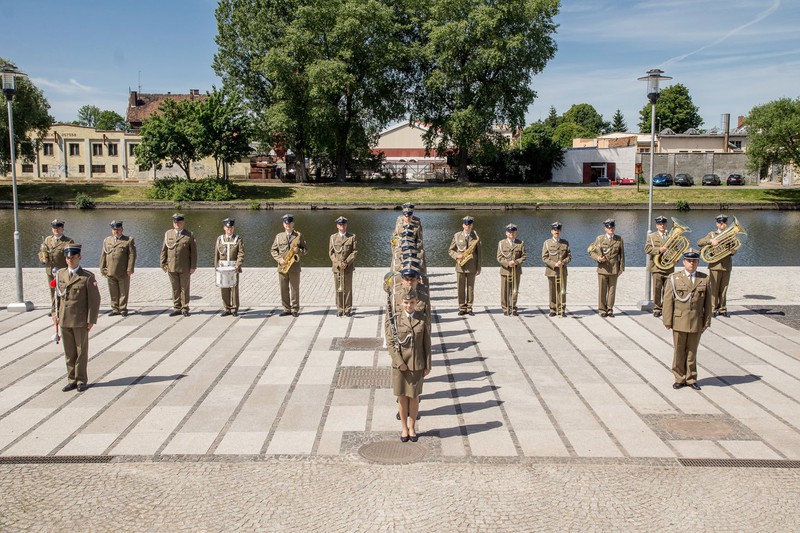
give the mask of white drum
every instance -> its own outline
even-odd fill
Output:
[[[235,261],[219,261],[219,266],[215,269],[216,277],[216,285],[221,288],[234,288],[237,284],[237,277]]]

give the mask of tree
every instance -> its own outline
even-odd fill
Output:
[[[560,146],[564,148],[570,148],[573,144],[573,139],[578,138],[592,138],[597,136],[594,132],[587,129],[582,125],[569,121],[563,121],[553,132],[553,140]]]
[[[554,106],[550,105],[548,117],[543,122],[548,125],[551,129],[555,129],[559,125],[561,121],[561,117],[559,117]]]
[[[524,128],[521,139],[521,156],[527,165],[525,176],[525,181],[537,183],[548,180],[552,177],[552,170],[564,166],[564,151],[562,147],[554,138],[554,129],[547,124],[537,123]]]
[[[99,113],[94,127],[98,130],[127,130],[127,125],[125,120],[121,115],[114,111],[110,110],[104,110]]]
[[[153,115],[144,121],[140,130],[141,142],[136,149],[137,164],[144,170],[154,167],[159,168],[164,160],[168,165],[175,164],[184,171],[187,179],[191,179],[190,170],[191,163],[199,158],[197,147],[193,140],[196,133],[196,109],[197,101],[189,100],[184,100],[177,102],[171,99],[165,99],[159,106],[159,113]]]
[[[750,170],[760,172],[772,164],[792,165],[796,166],[800,165],[800,99],[781,98],[752,108],[745,121],[749,139],[747,151]]]
[[[78,118],[77,123],[80,125],[92,127],[96,127],[97,122],[101,111],[97,106],[91,105],[83,105],[78,111]]]
[[[616,132],[627,132],[627,125],[624,119],[623,115],[619,109],[617,109],[612,119],[612,123],[609,131]]]
[[[596,137],[601,134],[603,130],[608,128],[609,124],[603,120],[602,115],[598,113],[594,107],[589,104],[584,103],[571,106],[569,110],[565,112],[562,118],[562,122],[571,122],[582,127],[582,131],[590,133],[586,137]]]
[[[509,0],[502,2],[487,0],[431,0],[422,20],[422,83],[415,97],[412,119],[430,125],[425,136],[426,148],[436,148],[440,153],[451,149],[458,160],[457,176],[460,181],[467,181],[467,158],[469,151],[495,124],[504,123],[514,128],[523,125],[524,113],[537,95],[531,86],[532,76],[542,70],[555,53],[556,45],[552,37],[556,27],[553,20],[559,9],[559,0]]]
[[[14,128],[15,153],[18,159],[33,161],[36,155],[37,146],[40,141],[47,133],[54,120],[49,114],[49,105],[42,92],[27,77],[19,77],[15,80],[16,90],[12,103]],[[0,165],[4,171],[10,169],[10,149],[8,115],[5,111],[0,114]],[[14,66],[0,57],[0,65]]]
[[[682,133],[691,128],[697,128],[704,122],[699,114],[699,108],[693,104],[692,100],[687,87],[681,84],[675,84],[662,90],[656,104],[656,115],[661,121],[661,129],[668,128],[677,133]],[[647,103],[640,111],[639,129],[641,133],[651,133],[651,104]]]
[[[190,138],[195,146],[199,157],[211,157],[215,160],[216,176],[220,177],[221,164],[232,164],[251,152],[248,138],[249,120],[237,95],[218,90],[214,87],[212,92],[208,93],[205,99],[196,102]]]

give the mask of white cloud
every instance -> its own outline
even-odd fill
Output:
[[[30,79],[37,87],[53,91],[62,94],[88,94],[97,92],[96,88],[82,84],[76,80],[71,78],[66,82],[39,77],[35,77]]]

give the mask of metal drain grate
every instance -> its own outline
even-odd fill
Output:
[[[387,367],[341,367],[337,382],[337,388],[361,389],[368,388],[391,388],[391,368]]]
[[[375,442],[363,445],[359,450],[359,454],[364,458],[372,462],[383,464],[406,464],[418,461],[424,458],[427,452],[426,448],[422,444],[408,442],[404,443],[399,441],[383,441]]]
[[[54,464],[109,463],[115,458],[112,456],[2,456],[0,459],[0,464]]]
[[[367,351],[373,351],[382,348],[383,344],[383,339],[379,337],[378,338],[370,337],[363,338],[361,337],[334,337],[331,344],[331,350]]]
[[[780,468],[784,469],[789,468],[800,468],[800,461],[794,460],[749,459],[696,459],[678,458],[680,464],[687,467],[711,467],[734,468]]]

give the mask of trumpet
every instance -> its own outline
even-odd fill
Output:
[[[339,293],[343,293],[344,291],[344,272],[341,268],[337,271],[338,275],[338,281],[337,292]]]
[[[715,263],[730,255],[741,247],[741,240],[736,236],[739,234],[747,235],[744,227],[739,224],[734,215],[732,225],[728,227],[715,237],[718,242],[716,246],[709,244],[702,247],[700,253],[702,260],[708,263]]]
[[[563,266],[559,267],[556,267],[555,285],[556,297],[556,312],[557,316],[562,317],[564,316],[566,290],[563,275]]]
[[[282,258],[283,264],[279,265],[278,269],[279,273],[284,274],[288,273],[288,272],[293,265],[299,258],[298,252],[298,248],[300,240],[300,235],[298,235],[292,242],[287,251]]]
[[[654,264],[661,270],[667,270],[673,267],[681,258],[684,252],[690,247],[690,242],[682,233],[692,233],[689,228],[680,224],[675,218],[672,217],[673,227],[663,245],[666,249],[664,253],[654,256],[653,259]]]
[[[461,259],[456,260],[457,264],[463,267],[467,263],[473,258],[475,248],[477,245],[480,239],[476,231],[475,233],[476,238],[467,248],[464,252]]]

